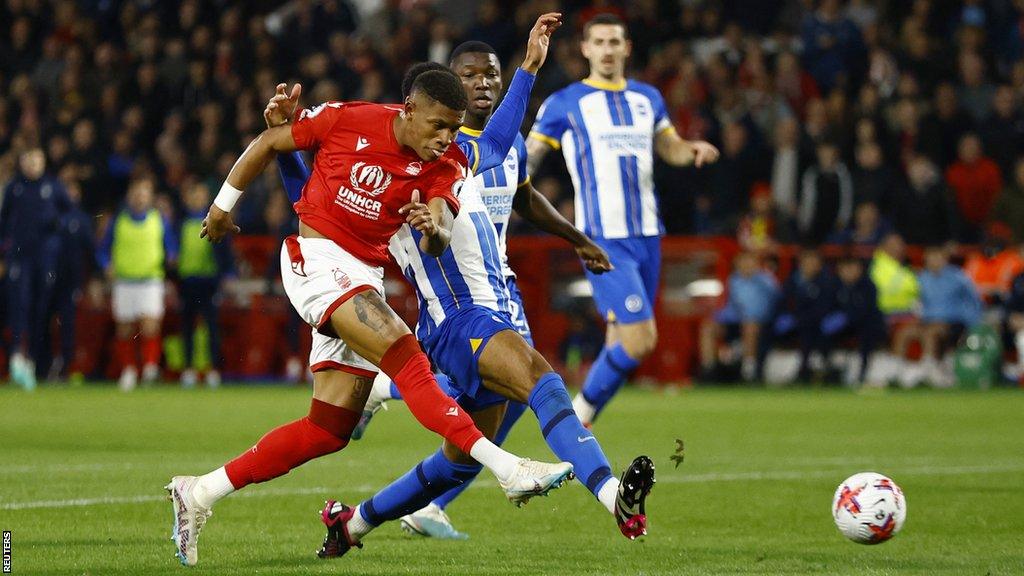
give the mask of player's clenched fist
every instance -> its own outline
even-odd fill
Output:
[[[232,232],[236,233],[240,232],[240,228],[234,224],[230,214],[215,205],[211,205],[208,215],[203,221],[200,237],[205,238],[212,242],[218,242],[224,238],[227,234]]]
[[[426,236],[433,236],[437,234],[439,229],[435,222],[428,206],[420,202],[419,189],[413,191],[410,203],[400,208],[399,213],[406,215],[406,222],[413,228],[417,230]]]

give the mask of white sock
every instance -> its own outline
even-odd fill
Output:
[[[221,467],[200,477],[193,488],[192,495],[196,502],[201,506],[205,508],[211,508],[213,504],[236,490],[228,478],[225,467]]]
[[[367,522],[362,515],[361,505],[356,507],[354,515],[350,518],[346,524],[346,527],[351,538],[357,541],[359,541],[375,528],[375,527]]]
[[[383,372],[379,372],[373,381],[372,388],[373,395],[381,399],[390,400],[392,399],[391,394],[391,378]]]
[[[573,400],[572,404],[573,408],[582,424],[587,425],[591,424],[596,413],[596,408],[584,398],[582,393],[578,393]]]
[[[470,455],[481,464],[490,470],[500,480],[506,480],[512,475],[520,459],[520,458],[502,449],[486,438],[481,438],[470,448]]]
[[[599,490],[597,496],[600,503],[604,505],[609,512],[614,515],[615,503],[620,482],[617,478],[613,477],[611,479],[605,482]]]

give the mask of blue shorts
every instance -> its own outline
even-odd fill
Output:
[[[659,285],[661,261],[661,239],[657,236],[620,239],[608,239],[594,238],[595,242],[607,252],[615,270],[597,275],[586,270],[586,275],[592,286],[594,300],[600,313],[607,321],[627,324],[649,320],[654,317],[654,306]]]
[[[514,276],[509,276],[505,278],[509,293],[509,305],[511,312],[511,320],[517,331],[527,342],[531,347],[535,347],[530,327],[527,320],[520,290],[519,290]]]
[[[468,411],[475,411],[504,402],[508,399],[483,387],[478,365],[479,357],[491,337],[504,330],[518,331],[508,314],[477,306],[469,306],[449,316],[422,342],[424,349],[440,371],[450,378],[455,391],[453,395],[458,403]]]

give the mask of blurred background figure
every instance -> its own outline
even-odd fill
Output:
[[[768,184],[761,182],[757,182],[751,187],[750,198],[750,210],[740,220],[737,230],[737,239],[742,249],[762,253],[774,249],[776,245],[777,233],[775,212],[772,200],[772,190]]]
[[[114,361],[121,371],[118,384],[123,391],[133,390],[137,386],[139,375],[137,352],[141,352],[142,367],[141,374],[143,382],[153,382],[160,376],[161,332],[165,303],[165,267],[177,258],[177,240],[171,226],[154,206],[154,181],[146,177],[140,177],[130,183],[124,208],[110,222],[100,246],[97,258],[112,284],[112,310],[116,328],[114,351]],[[141,350],[135,349],[138,340]]]
[[[975,133],[967,133],[960,139],[957,151],[957,160],[946,170],[946,179],[953,192],[962,223],[959,238],[960,242],[977,242],[981,238],[984,224],[989,221],[994,205],[1003,185],[1002,176],[998,165],[990,158],[983,155],[981,139]]]
[[[12,381],[29,391],[36,387],[37,369],[36,360],[46,343],[45,316],[57,277],[57,260],[60,249],[60,220],[69,208],[65,189],[57,180],[46,173],[46,156],[41,148],[30,148],[18,157],[17,175],[4,189],[3,202],[0,214],[0,269],[6,276],[9,324],[11,333],[10,348],[10,371]]]
[[[741,363],[740,375],[747,382],[760,377],[766,351],[763,346],[762,331],[771,319],[780,293],[777,281],[770,273],[762,269],[758,256],[752,252],[744,252],[737,256],[733,272],[729,279],[726,305],[702,324],[700,340],[702,379],[713,380],[720,364],[733,364],[737,355],[730,353],[720,359],[719,342],[724,339],[728,344],[739,338]]]
[[[1013,278],[1024,271],[1024,260],[1018,248],[1012,244],[1012,233],[1008,226],[1000,222],[993,222],[986,227],[980,248],[969,253],[964,265],[964,271],[973,282],[981,296],[990,304],[999,304],[1006,300]]]
[[[854,192],[852,179],[848,170],[840,158],[839,150],[836,144],[830,141],[822,141],[817,148],[817,163],[806,170],[803,174],[799,201],[798,224],[802,241],[806,244],[817,245],[822,243],[835,231],[845,229],[850,222],[853,210]]]
[[[878,293],[875,285],[864,272],[864,262],[853,254],[842,257],[837,267],[837,273],[839,284],[836,295],[836,308],[822,320],[822,353],[827,362],[836,345],[844,338],[851,338],[857,341],[859,356],[859,367],[856,372],[847,371],[848,377],[852,377],[852,383],[861,384],[868,382],[872,372],[871,367],[872,353],[884,343],[886,335],[885,318],[878,306]],[[885,384],[886,375],[876,377],[878,381],[870,380],[871,385]]]
[[[194,387],[199,377],[195,365],[195,328],[197,316],[201,316],[207,329],[208,358],[210,365],[205,375],[205,383],[212,388],[220,386],[222,360],[218,312],[221,286],[225,279],[235,275],[230,239],[214,244],[200,237],[203,221],[211,203],[210,190],[204,182],[199,181],[190,185],[184,196],[186,212],[180,223],[178,269],[185,361],[180,383],[185,387]]]
[[[824,265],[822,258],[817,249],[805,248],[799,253],[798,266],[784,283],[777,316],[773,325],[773,338],[783,338],[792,334],[796,335],[800,353],[800,362],[797,377],[801,382],[824,377],[827,357],[820,356],[811,361],[812,353],[822,350],[822,321],[835,309],[838,284],[835,278]]]

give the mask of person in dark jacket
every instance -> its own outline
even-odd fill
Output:
[[[816,249],[808,248],[800,252],[798,268],[791,273],[784,284],[778,315],[774,323],[774,334],[777,338],[795,333],[800,347],[800,367],[798,379],[807,380],[811,379],[810,360],[812,352],[819,349],[822,338],[821,323],[828,314],[833,311],[839,283],[823,264],[822,257]]]
[[[60,338],[60,355],[53,360],[50,369],[50,379],[64,379],[73,365],[75,357],[75,338],[76,304],[81,297],[83,286],[88,277],[89,269],[95,266],[94,256],[95,252],[93,219],[81,207],[81,187],[76,183],[69,183],[66,188],[69,202],[67,211],[61,216],[59,229],[60,245],[56,281],[51,307],[47,314],[47,319],[55,315],[58,319]]]
[[[9,326],[11,331],[11,379],[27,390],[35,389],[36,382],[36,368],[34,358],[44,343],[43,318],[54,287],[56,262],[60,241],[58,233],[61,216],[68,210],[68,201],[64,188],[57,179],[46,174],[46,158],[42,149],[32,148],[19,156],[19,174],[4,190],[2,207],[0,211],[0,258],[7,277]]]
[[[851,337],[858,339],[860,358],[860,366],[857,381],[863,382],[868,371],[871,353],[883,342],[886,335],[885,319],[878,307],[876,286],[864,272],[864,262],[849,254],[839,262],[837,269],[839,284],[836,294],[834,311],[825,316],[821,324],[822,339],[821,351],[824,357],[828,358],[838,341]]]
[[[799,231],[803,241],[812,245],[822,243],[832,232],[846,228],[850,222],[853,213],[854,191],[852,179],[848,170],[840,158],[838,146],[832,141],[824,141],[817,146],[817,163],[806,170],[802,178],[797,219]]]
[[[924,155],[915,155],[907,162],[908,183],[898,191],[893,216],[898,231],[910,244],[938,244],[956,237],[958,230],[958,222],[952,197],[934,163]]]

